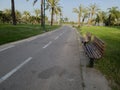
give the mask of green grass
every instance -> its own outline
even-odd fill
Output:
[[[10,42],[11,42],[23,39],[36,35],[44,33],[44,32],[41,27],[40,25],[36,25],[26,24],[19,24],[15,26],[8,24],[0,24],[0,45]],[[46,25],[46,30],[49,31],[53,30],[59,27],[61,27],[57,25],[53,26]]]
[[[105,43],[106,44],[106,48],[104,57],[100,60],[99,60],[95,63],[95,67],[99,69],[104,75],[105,73],[105,75],[110,82],[110,84],[113,90],[120,90],[120,27],[105,27],[99,26],[101,27],[95,26],[87,27],[87,26],[85,27],[81,27],[83,28],[78,29],[81,34],[85,34],[87,32],[91,32],[92,34],[97,36],[102,39]]]

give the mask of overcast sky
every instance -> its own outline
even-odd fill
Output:
[[[92,4],[96,3],[100,9],[104,10],[108,10],[106,9],[114,6],[115,6],[119,7],[120,10],[120,1],[120,0],[60,0],[60,4],[63,8],[63,16],[66,17],[67,17],[71,20],[76,21],[77,19],[77,15],[73,13],[72,14],[73,8],[77,7],[81,4],[86,7],[87,7],[91,4]],[[21,11],[21,12],[26,10],[31,12],[32,14],[34,10],[34,9],[39,8],[40,8],[40,0],[38,0],[38,1],[34,7],[33,4],[33,0],[29,0],[29,2],[26,2],[26,0],[14,0],[15,2],[15,8],[20,11]],[[11,8],[11,0],[0,0],[0,10],[9,9]],[[49,14],[47,10],[46,12],[48,17],[50,17],[50,12]]]

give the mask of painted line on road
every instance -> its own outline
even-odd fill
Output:
[[[9,49],[13,47],[15,47],[15,45],[11,45],[5,48],[1,49],[0,50],[1,53],[3,51]]]
[[[58,36],[54,39],[56,40],[60,37]]]
[[[58,36],[62,36],[64,34],[62,33]]]
[[[66,32],[63,32],[59,35],[61,36]]]
[[[15,68],[8,73],[4,76],[0,78],[0,84],[11,76],[17,71],[21,68],[27,63],[32,60],[32,57],[29,57],[29,58],[25,60],[25,61]]]
[[[43,46],[45,47],[43,47],[44,49],[47,48],[51,43],[52,45],[52,41],[49,41],[49,43]]]
[[[60,35],[55,38],[55,40],[56,40],[66,32],[62,32]]]

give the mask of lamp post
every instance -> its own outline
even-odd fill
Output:
[[[44,1],[44,13],[43,17],[44,15],[44,21],[43,19],[44,23],[43,28],[46,32],[45,25],[45,0]]]

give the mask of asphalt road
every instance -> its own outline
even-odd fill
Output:
[[[68,26],[63,26],[57,30],[50,32],[47,33],[43,35],[38,36],[32,39],[29,39],[21,43],[15,44],[11,44],[8,46],[4,48],[0,49],[0,90],[83,90],[82,79],[81,77],[80,64],[79,45],[76,32],[72,27]]]

